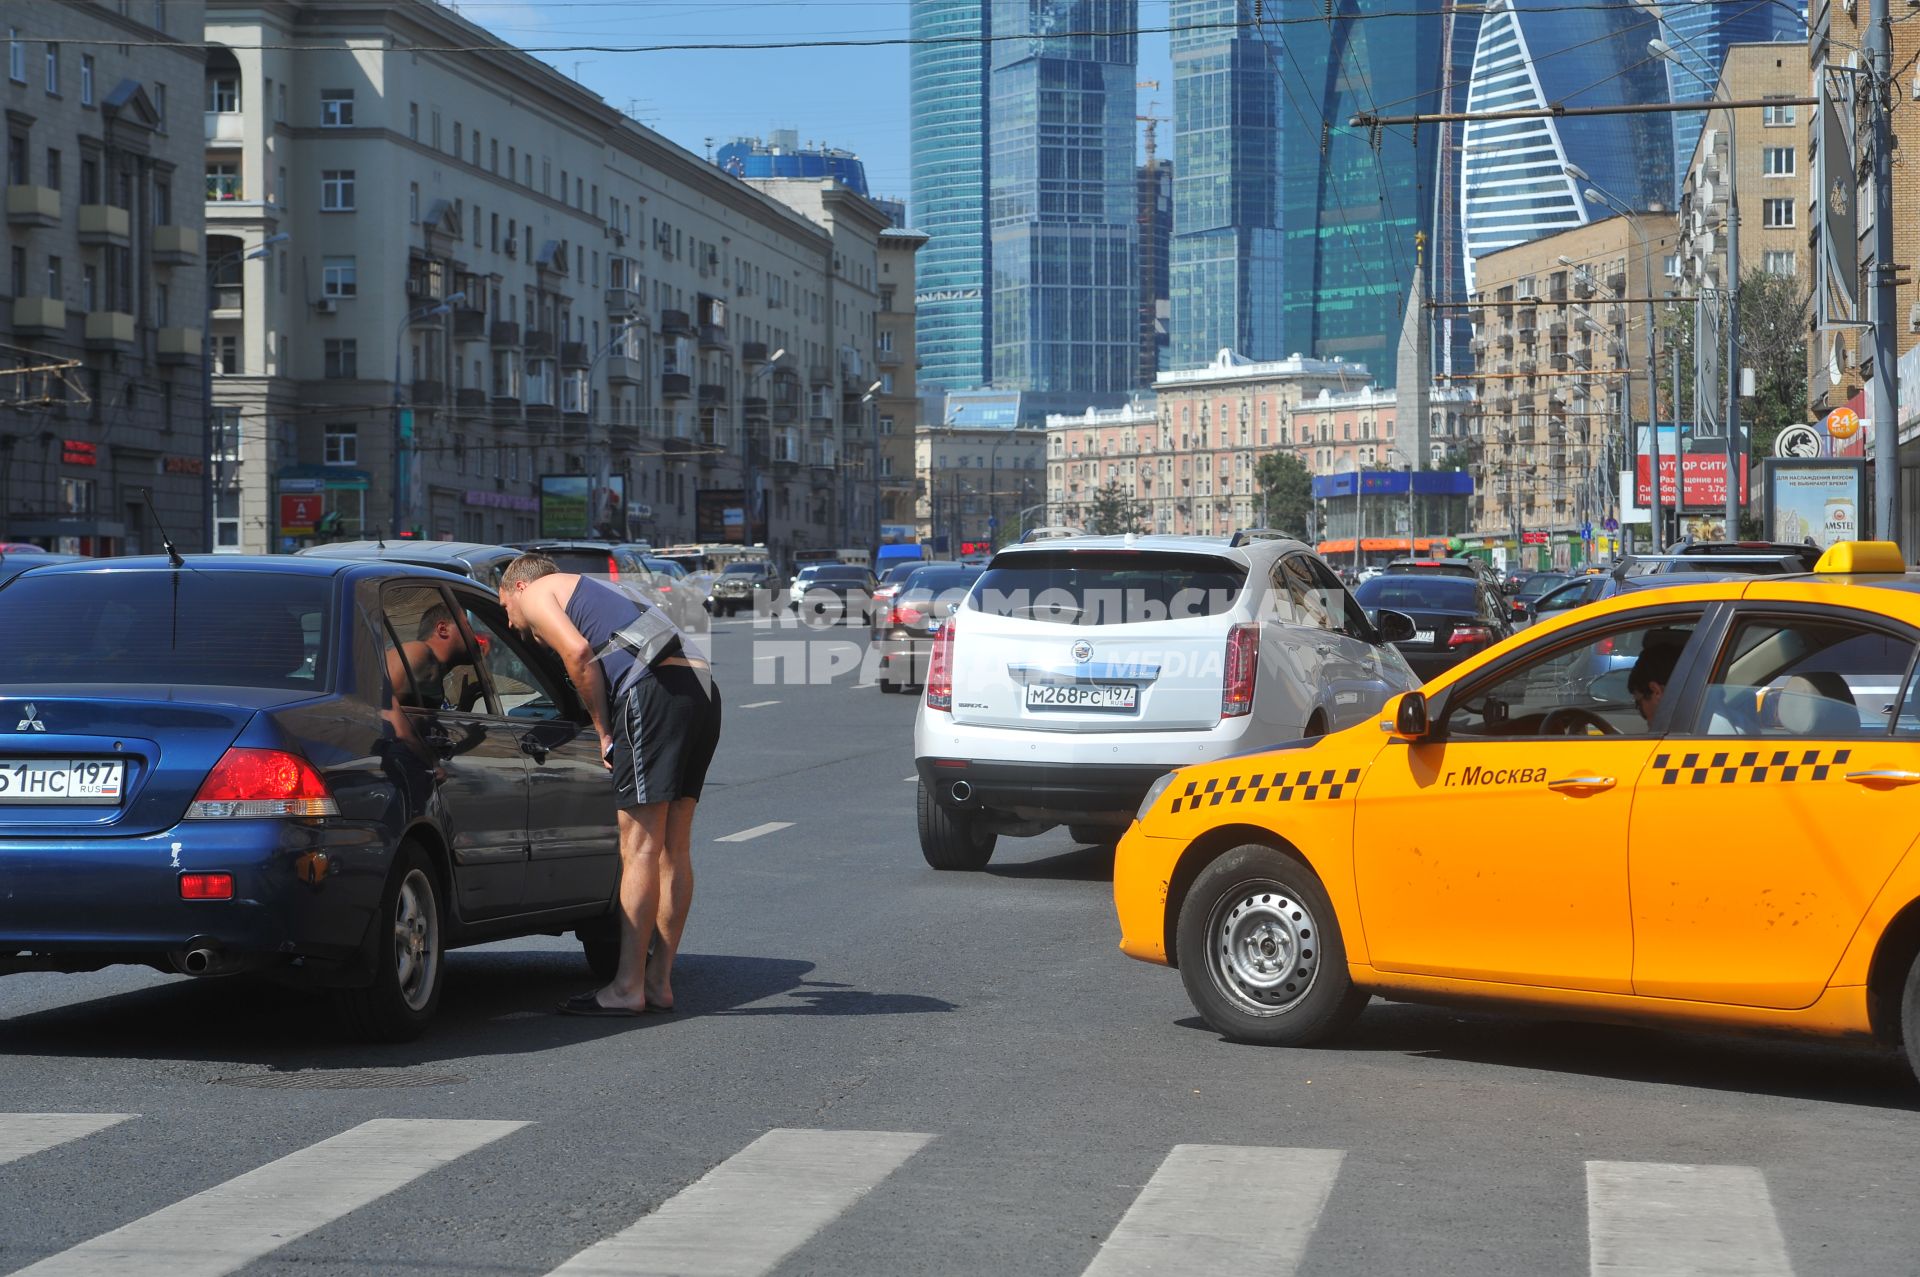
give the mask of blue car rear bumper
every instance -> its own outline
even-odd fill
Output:
[[[217,955],[214,972],[281,967],[308,969],[315,978],[357,968],[391,863],[391,852],[377,827],[313,821],[189,821],[147,838],[0,839],[0,975],[23,970],[87,970],[125,961],[167,966],[190,949],[210,949]],[[231,900],[182,900],[181,874],[227,872],[235,879]]]

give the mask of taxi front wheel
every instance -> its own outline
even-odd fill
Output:
[[[1910,1069],[1920,1079],[1920,956],[1916,956],[1907,976],[1901,1004],[1901,1017],[1903,1046]]]
[[[1199,874],[1180,909],[1175,940],[1180,971],[1190,999],[1211,1027],[1231,1039],[1262,1045],[1307,1046],[1344,1030],[1366,1004],[1369,995],[1352,984],[1334,911],[1320,882],[1301,862],[1271,847],[1251,843],[1232,849],[1212,862]]]

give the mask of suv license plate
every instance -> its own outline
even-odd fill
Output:
[[[1136,710],[1138,687],[1131,684],[1061,684],[1041,683],[1027,685],[1027,703],[1028,709],[1083,709],[1129,711]]]
[[[121,800],[124,763],[120,761],[93,761],[25,759],[0,762],[0,804],[115,804]]]

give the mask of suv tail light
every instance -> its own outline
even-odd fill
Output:
[[[925,704],[930,708],[950,711],[952,706],[952,672],[955,618],[950,616],[935,635],[931,653],[926,683]]]
[[[188,819],[308,817],[337,816],[339,809],[318,772],[301,756],[284,750],[230,747],[210,771],[187,811]]]
[[[1480,642],[1490,642],[1493,637],[1493,630],[1486,625],[1474,624],[1459,624],[1454,627],[1448,641],[1448,648],[1454,648]]]
[[[617,560],[611,553],[608,557],[608,571],[610,580],[616,582],[620,579]]]
[[[1259,648],[1259,624],[1254,622],[1242,622],[1233,626],[1229,634],[1225,659],[1221,713],[1222,718],[1248,715],[1251,711],[1257,675]]]

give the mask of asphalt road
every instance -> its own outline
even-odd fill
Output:
[[[378,1049],[339,1042],[323,1003],[261,984],[191,980],[123,969],[82,976],[11,976],[0,988],[0,1272],[326,1274],[619,1272],[937,1274],[1211,1272],[1540,1274],[1685,1272],[1920,1273],[1920,1213],[1912,1209],[1920,1092],[1898,1059],[1869,1053],[1376,1004],[1334,1049],[1279,1052],[1227,1044],[1197,1021],[1174,974],[1118,954],[1106,857],[1057,833],[1003,844],[986,874],[936,875],[921,863],[912,820],[911,699],[856,685],[857,672],[817,686],[772,681],[791,634],[720,624],[713,639],[727,709],[721,754],[695,829],[699,890],[676,981],[681,1013],[626,1022],[560,1018],[551,1008],[591,984],[572,940],[541,938],[452,954],[441,1022],[419,1043]]]

